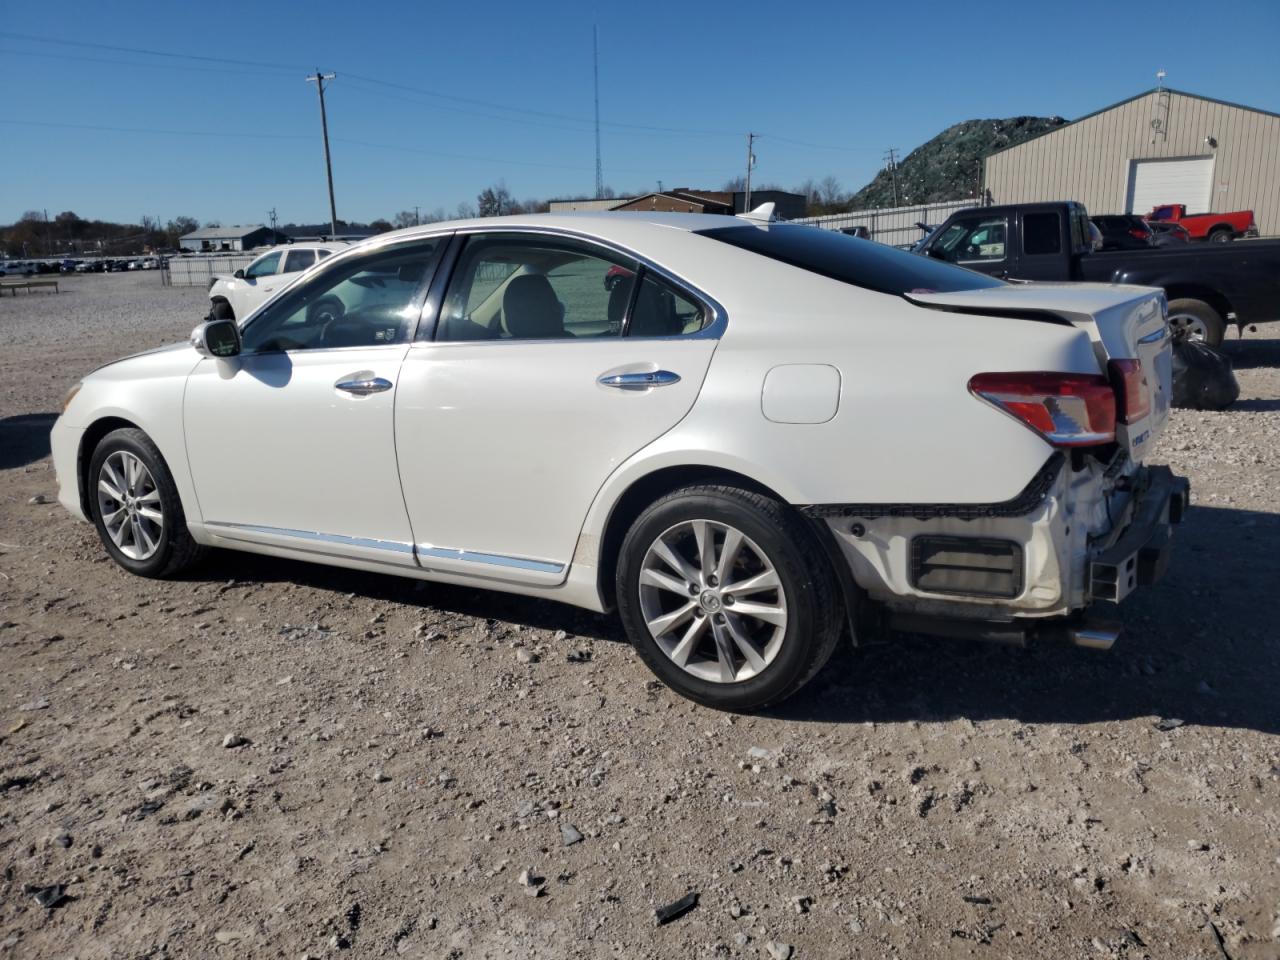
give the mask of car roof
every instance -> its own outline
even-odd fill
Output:
[[[733,215],[618,211],[578,211],[566,213],[523,214],[436,222],[376,235],[376,240],[383,241],[389,238],[408,238],[457,230],[507,228],[514,230],[529,229],[557,229],[580,232],[608,237],[620,232],[629,233],[639,230],[675,229],[687,232],[703,232],[727,226],[742,226],[751,221]]]

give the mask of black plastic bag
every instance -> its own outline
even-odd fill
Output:
[[[1176,339],[1172,346],[1172,406],[1181,408],[1219,410],[1229,407],[1239,397],[1239,388],[1230,359],[1224,354],[1198,341]]]

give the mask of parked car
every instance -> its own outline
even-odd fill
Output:
[[[1166,246],[1175,246],[1189,242],[1192,238],[1186,228],[1179,224],[1166,221],[1147,221],[1147,226],[1152,232],[1152,240],[1154,245],[1159,247]]]
[[[1150,249],[1154,244],[1153,231],[1142,218],[1134,215],[1092,215],[1091,220],[1098,228],[1102,238],[1102,250],[1127,250]]]
[[[266,251],[243,269],[238,269],[230,276],[218,274],[211,279],[208,294],[210,302],[210,317],[225,319],[244,319],[269,298],[293,281],[304,271],[338,251],[348,249],[350,244],[340,243],[303,243],[278,246]]]
[[[1169,204],[1156,207],[1146,216],[1146,220],[1176,223],[1184,227],[1193,239],[1206,239],[1212,242],[1226,242],[1238,237],[1256,237],[1258,233],[1253,211],[1248,210],[1225,213],[1209,213],[1188,215],[1184,204]]]
[[[34,265],[28,262],[11,260],[0,265],[0,276],[28,276],[32,275],[36,272]]]
[[[118,361],[87,376],[70,391],[50,437],[62,505],[95,525],[108,555],[139,576],[175,576],[213,545],[559,600],[597,611],[616,608],[641,658],[681,695],[718,708],[751,709],[795,694],[826,662],[844,629],[856,640],[888,626],[1007,641],[1058,637],[1088,647],[1110,647],[1118,630],[1085,614],[1090,603],[1115,603],[1161,575],[1188,488],[1166,468],[1143,463],[1169,417],[1170,347],[1161,294],[1124,285],[1020,285],[808,226],[738,216],[606,214],[516,216],[422,226],[383,235],[330,257],[243,322],[206,320],[186,342]],[[613,326],[602,278],[615,265],[635,275],[621,325]]]
[[[1222,342],[1227,321],[1242,325],[1280,319],[1280,242],[1264,240],[1238,246],[1186,246],[1130,251],[1093,252],[1088,241],[1088,214],[1084,206],[1072,201],[971,208],[954,213],[920,246],[920,253],[1002,278],[1061,281],[1093,281],[1163,287],[1168,299],[1170,323],[1189,336],[1216,346]]]

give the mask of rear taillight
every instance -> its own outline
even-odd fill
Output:
[[[1147,416],[1151,410],[1147,379],[1140,359],[1136,359],[1109,360],[1108,369],[1116,395],[1117,411],[1121,423],[1133,424]]]
[[[1151,237],[1151,231],[1144,229],[1135,227],[1128,230],[1128,232],[1131,237],[1141,240],[1149,240]]]
[[[1080,447],[1112,442],[1115,437],[1116,415],[1116,394],[1110,382],[1101,376],[1039,372],[977,374],[967,383],[970,392],[1011,416],[1057,447]]]

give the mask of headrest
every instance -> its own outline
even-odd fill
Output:
[[[563,317],[563,308],[545,276],[538,274],[528,274],[516,277],[508,284],[503,297],[503,315],[507,331],[514,338],[520,339],[557,338],[565,336]]]

